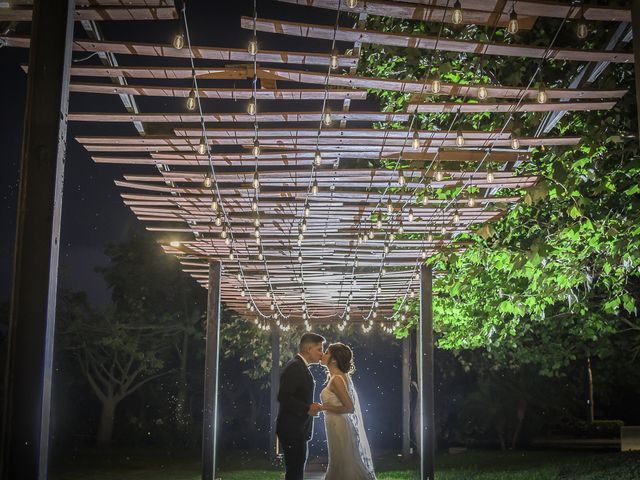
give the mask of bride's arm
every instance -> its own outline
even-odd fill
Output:
[[[354,404],[348,392],[345,380],[341,376],[337,376],[332,379],[329,387],[336,395],[342,404],[342,406],[327,405],[323,404],[322,409],[329,412],[339,414],[350,414],[354,413]],[[339,377],[339,381],[335,379]]]

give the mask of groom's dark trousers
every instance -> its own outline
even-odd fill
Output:
[[[300,356],[296,356],[285,366],[281,374],[278,398],[280,406],[277,421],[277,434],[284,453],[286,469],[285,480],[303,480],[305,465],[307,458],[307,442],[312,438],[313,430],[313,417],[307,414],[313,401],[315,383],[308,367]]]

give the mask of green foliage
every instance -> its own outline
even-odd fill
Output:
[[[488,205],[490,210],[500,210],[503,216],[493,224],[473,227],[471,233],[456,237],[471,244],[465,251],[444,251],[427,261],[444,274],[435,281],[434,317],[439,347],[451,349],[482,349],[499,365],[516,368],[525,364],[536,365],[543,375],[558,375],[570,362],[587,355],[605,356],[610,344],[602,340],[625,327],[635,333],[635,356],[640,350],[640,339],[637,316],[640,255],[640,155],[635,136],[637,132],[635,100],[630,93],[609,112],[568,112],[551,134],[583,137],[576,148],[552,147],[534,149],[530,159],[517,165],[518,174],[540,176],[542,181],[527,191],[503,191],[496,194],[523,194],[523,202],[517,205]],[[362,75],[425,81],[438,74],[443,81],[460,84],[483,83],[535,87],[541,78],[548,87],[568,87],[567,72],[577,72],[577,62],[548,61],[541,65],[541,75],[534,76],[539,63],[520,58],[486,56],[368,45],[363,50],[359,70]],[[561,26],[557,19],[538,19],[532,32],[520,32],[515,40],[500,29],[472,26],[457,28],[440,24],[370,17],[366,26],[384,31],[417,33],[466,40],[548,44]],[[544,117],[541,113],[518,114],[444,114],[418,114],[418,128],[439,130],[460,129],[517,131],[520,136],[534,136]],[[633,88],[633,69],[625,65],[612,66],[598,81],[601,88]],[[418,96],[373,90],[385,111],[403,111],[409,100],[436,100],[437,96]],[[571,25],[563,26],[555,45],[579,46]],[[588,45],[602,45],[611,33],[604,21],[590,36]],[[408,322],[395,332],[400,337],[416,324],[418,309],[414,303]],[[459,194],[459,189],[448,188],[433,193],[443,203]],[[462,164],[460,170],[470,171],[476,166]],[[478,101],[455,96],[450,101]]]

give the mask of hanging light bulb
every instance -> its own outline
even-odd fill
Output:
[[[257,39],[255,35],[253,35],[250,40],[248,44],[247,50],[250,55],[254,56],[257,54],[258,50],[258,44]]]
[[[462,24],[463,20],[463,14],[461,5],[460,0],[456,0],[452,12],[452,23],[457,25]]]
[[[515,133],[512,133],[511,136],[511,148],[514,150],[518,150],[520,147],[520,141],[518,137]]]
[[[255,139],[253,144],[252,153],[256,157],[260,155],[260,145],[258,139]]]
[[[404,186],[406,183],[406,179],[402,170],[400,170],[398,176],[398,183],[400,187]]]
[[[309,217],[310,213],[310,208],[308,203],[306,203],[304,209],[304,215],[307,219]]]
[[[211,175],[210,173],[207,173],[204,178],[204,180],[203,184],[205,188],[210,188],[212,184],[212,180]]]
[[[227,237],[227,230],[225,225],[222,230],[220,236],[221,234],[221,238],[226,239]]]
[[[260,225],[260,219],[256,217],[254,220],[254,226],[256,227],[260,227],[261,223]]]
[[[493,183],[495,179],[494,174],[492,170],[488,170],[487,172],[486,179],[487,183]]]
[[[317,195],[319,190],[319,189],[318,185],[317,180],[314,179],[314,182],[313,182],[311,191],[312,195]]]
[[[306,221],[302,220],[304,221],[302,222],[300,227],[302,232],[306,232],[307,228],[307,224]]]
[[[257,105],[255,96],[252,95],[247,106],[247,113],[252,116],[256,115],[257,109]]]
[[[507,28],[508,33],[514,35],[518,32],[519,29],[518,16],[515,10],[514,5],[515,7],[515,3],[514,1],[510,15],[510,17]]]
[[[433,242],[433,236],[430,232],[427,236],[427,242]]]
[[[204,155],[206,153],[207,149],[207,145],[204,137],[201,137],[197,150],[200,155]]]
[[[545,85],[541,82],[538,89],[537,96],[537,102],[541,104],[542,104],[546,103],[548,99],[548,95],[546,91]]]
[[[332,119],[331,112],[327,110],[323,115],[323,124],[326,126],[330,126],[332,122]]]
[[[471,194],[470,193],[468,199],[467,203],[468,207],[472,208],[476,206],[476,202],[475,197]]]
[[[258,209],[258,201],[256,197],[254,197],[251,205],[252,211],[256,212]]]
[[[211,203],[210,208],[215,212],[217,212],[219,207],[219,205],[217,199],[214,198]]]
[[[576,34],[578,38],[582,40],[586,39],[589,34],[589,30],[586,22],[584,16],[584,4],[582,4],[581,9],[581,16],[576,28]]]
[[[339,66],[339,58],[337,50],[333,50],[330,57],[330,68],[333,69],[337,69]]]
[[[402,221],[403,220],[401,220],[398,227],[398,234],[403,234],[404,232],[404,227]]]
[[[380,213],[379,211],[379,216],[376,223],[376,227],[379,229],[383,228],[382,227],[381,211]]]
[[[460,130],[458,130],[456,136],[456,144],[459,148],[460,147],[464,146],[465,138],[464,140],[463,132]]]
[[[428,196],[426,192],[425,193],[422,198],[422,206],[426,207],[428,204]]]
[[[231,260],[234,260],[234,256],[233,252],[230,252],[228,257],[230,261]]]
[[[390,216],[393,213],[394,209],[394,207],[390,199],[388,199],[387,202],[387,212]]]
[[[369,239],[373,239],[375,235],[374,230],[371,228],[368,233],[368,235]]]
[[[260,183],[259,176],[258,172],[255,172],[253,178],[252,184],[254,189],[256,189],[256,190],[260,188]]]
[[[220,215],[221,214],[217,214],[215,220],[215,225],[217,226],[221,226],[222,222],[222,219]]]
[[[258,255],[258,258],[261,262],[264,258],[264,255],[260,252]]]
[[[414,214],[412,208],[410,208],[408,214],[408,220],[410,223],[414,221]]]
[[[298,257],[298,262],[301,263],[303,262],[303,258],[301,254],[299,254]]]
[[[426,251],[424,249],[421,253],[421,257],[422,259],[426,259],[427,255]]]
[[[320,166],[322,162],[322,158],[320,150],[316,150],[314,157],[314,162],[315,166]]]
[[[197,104],[196,101],[196,93],[194,89],[191,89],[189,93],[187,98],[186,105],[187,109],[191,111],[195,110]]]
[[[432,79],[431,86],[431,93],[436,94],[440,93],[441,89],[441,82],[440,78],[437,76]]]
[[[458,211],[459,210],[456,210],[453,215],[453,222],[454,224],[458,224],[460,221],[460,215]]]
[[[387,254],[388,254],[390,249],[388,244],[385,244],[384,247],[384,253]]]
[[[260,238],[260,232],[259,228],[255,228],[254,233],[254,234],[256,238]]]
[[[488,98],[488,93],[487,89],[485,85],[480,85],[478,89],[478,93],[477,93],[479,101],[480,100],[484,100]]]
[[[182,49],[184,46],[185,37],[181,29],[175,36],[173,40],[173,47],[178,50]]]
[[[347,0],[347,4],[348,8],[352,9],[356,7],[358,2],[358,0]]]
[[[413,134],[412,143],[412,148],[417,151],[420,147],[420,139],[419,135],[417,131],[416,130]]]
[[[441,234],[444,235],[448,232],[447,231],[446,226],[442,225],[444,226],[441,226]]]
[[[435,167],[434,177],[436,181],[440,182],[443,180],[444,176],[444,172],[443,172],[441,164],[438,162]],[[426,194],[425,197],[426,199]]]

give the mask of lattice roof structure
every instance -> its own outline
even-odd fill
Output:
[[[350,321],[369,329],[376,321],[395,322],[394,305],[412,295],[419,265],[435,252],[462,250],[468,245],[457,236],[504,215],[496,204],[514,204],[522,197],[515,192],[535,186],[539,177],[517,175],[512,167],[530,158],[531,147],[577,146],[581,138],[551,136],[517,137],[507,128],[494,131],[418,130],[413,124],[418,113],[479,113],[557,112],[611,109],[626,93],[625,89],[541,88],[530,85],[467,85],[433,81],[367,77],[356,73],[362,43],[475,54],[589,62],[633,62],[633,55],[627,52],[466,41],[431,36],[375,31],[363,27],[367,15],[450,23],[453,2],[438,0],[427,6],[415,1],[283,0],[279,1],[336,11],[336,25],[322,25],[247,17],[235,19],[243,29],[267,35],[285,35],[301,39],[313,38],[329,42],[325,51],[266,51],[257,43],[248,49],[190,45],[186,9],[177,9],[172,0],[78,0],[78,20],[179,20],[182,36],[175,45],[111,41],[94,34],[91,39],[75,39],[74,51],[101,54],[102,65],[73,65],[71,92],[120,96],[128,110],[124,113],[70,111],[70,122],[134,123],[140,136],[77,136],[95,162],[127,165],[149,170],[115,179],[126,205],[150,230],[158,233],[163,249],[179,258],[185,271],[206,288],[210,259],[223,261],[222,299],[227,306],[263,324],[274,321],[283,328],[296,323],[333,323],[342,328]],[[629,9],[539,1],[518,1],[519,28],[532,28],[538,17],[630,22]],[[462,22],[497,27],[507,26],[516,2],[465,0]],[[412,94],[404,112],[386,112],[360,108],[375,89]],[[140,112],[136,97],[183,98],[187,105],[180,111]],[[0,12],[0,21],[30,20],[29,0],[12,2],[13,9]],[[213,107],[218,100],[237,100],[250,109],[242,112]],[[456,188],[461,192],[445,202],[431,193],[442,187]],[[28,48],[28,37],[4,36],[4,45]],[[136,66],[119,66],[114,55],[135,57]],[[340,26],[340,14],[353,15],[353,27]],[[336,41],[353,44],[346,54],[336,53]],[[341,103],[341,111],[330,111],[328,102]],[[485,95],[491,100],[462,102]]]

